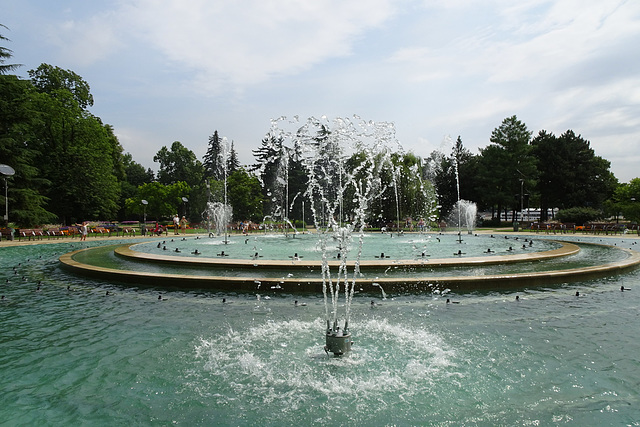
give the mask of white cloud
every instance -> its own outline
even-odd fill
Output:
[[[640,149],[640,57],[636,53],[640,38],[640,2],[617,0],[489,0],[481,2],[466,0],[370,0],[312,2],[305,0],[119,0],[115,2],[66,1],[66,9],[45,0],[23,0],[5,10],[17,63],[36,64],[44,61],[76,71],[90,83],[97,102],[94,108],[107,123],[113,123],[126,149],[137,151],[143,164],[162,146],[179,139],[196,152],[215,128],[234,141],[241,156],[248,160],[268,127],[269,119],[285,114],[346,116],[356,113],[367,119],[395,122],[404,145],[427,157],[433,144],[447,134],[460,135],[466,144],[485,146],[492,130],[506,117],[515,114],[535,133],[543,128],[558,134],[570,128],[591,141],[598,154],[611,159],[615,168]]]
[[[394,13],[390,0],[369,1],[365,0],[344,2],[336,0],[317,2],[302,1],[275,1],[254,0],[241,2],[177,1],[135,0],[121,10],[136,33],[150,42],[154,48],[160,51],[171,61],[186,69],[196,71],[199,81],[214,89],[226,84],[242,86],[263,82],[275,75],[288,75],[298,73],[326,60],[351,54],[354,41],[368,29],[380,25]]]
[[[103,13],[84,19],[71,19],[47,27],[48,42],[56,46],[61,53],[61,59],[65,62],[76,64],[81,66],[93,64],[104,60],[115,53],[123,45],[118,36],[118,26],[114,19],[114,13]]]

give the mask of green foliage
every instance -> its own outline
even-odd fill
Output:
[[[6,47],[0,46],[0,75],[4,75],[18,68],[20,66],[17,64],[5,64],[6,60],[12,57],[12,51]],[[0,41],[8,41],[9,39],[0,34]],[[0,27],[7,29],[5,25],[0,24]]]
[[[0,75],[0,162],[10,165],[16,172],[13,177],[8,177],[10,220],[21,226],[29,227],[55,220],[56,216],[46,208],[48,199],[43,193],[43,189],[49,185],[50,181],[42,176],[41,172],[37,166],[37,151],[33,149],[28,141],[33,138],[32,129],[36,113],[31,101],[34,94],[33,88],[29,82],[12,75]],[[2,203],[3,213],[5,204],[4,193],[4,182],[0,181],[3,189],[0,199]]]
[[[481,157],[479,172],[481,176],[478,190],[486,199],[485,204],[497,207],[498,212],[505,208],[519,209],[520,203],[519,198],[523,188],[532,188],[536,181],[537,175],[536,166],[537,162],[532,153],[532,148],[530,144],[531,133],[524,124],[514,115],[503,120],[502,124],[492,132],[490,140],[491,144],[485,148],[481,150]]]
[[[170,184],[182,181],[186,182],[190,186],[194,186],[202,183],[204,175],[204,169],[202,163],[198,160],[193,152],[182,145],[179,141],[174,141],[170,150],[165,146],[160,149],[153,158],[154,162],[158,162],[160,166],[158,173],[158,181],[163,184]]]
[[[30,70],[29,75],[33,84],[39,92],[48,94],[53,97],[64,92],[70,93],[73,99],[81,109],[85,110],[87,107],[92,106],[94,101],[90,91],[89,84],[78,75],[70,70],[64,70],[58,67],[47,64],[42,64],[35,70]]]
[[[102,219],[115,217],[118,207],[120,188],[119,180],[124,174],[120,165],[122,149],[110,126],[102,124],[100,120],[81,108],[74,95],[69,89],[56,87],[52,89],[45,84],[45,74],[39,73],[40,86],[52,92],[45,91],[34,96],[34,103],[39,113],[37,122],[33,129],[33,140],[28,143],[38,153],[35,159],[36,164],[40,165],[42,173],[52,184],[45,193],[49,200],[48,209],[58,215],[63,223],[72,223],[87,219]],[[51,70],[53,68],[40,66],[39,70]],[[79,82],[71,87],[83,87]]]
[[[138,189],[136,197],[126,199],[125,206],[127,213],[140,214],[146,213],[147,217],[157,220],[170,217],[181,211],[182,203],[183,205],[182,197],[189,197],[191,189],[185,182],[181,181],[173,184],[162,184],[158,182],[152,182],[141,185]],[[142,200],[149,202],[146,206],[142,204]]]
[[[215,180],[223,180],[225,167],[222,163],[221,155],[222,149],[221,144],[222,142],[217,130],[215,130],[213,135],[209,136],[208,148],[203,159],[204,176],[207,178],[211,178]]]
[[[252,151],[257,163],[252,167],[252,171],[257,172],[257,176],[261,184],[263,193],[263,212],[267,215],[282,214],[286,200],[286,185],[288,178],[282,173],[289,170],[286,167],[290,158],[282,139],[277,138],[272,135],[267,135],[263,139],[259,148]]]
[[[423,175],[430,177],[432,183],[437,190],[438,200],[441,207],[440,214],[441,218],[446,218],[453,208],[459,198],[465,200],[473,201],[479,204],[483,201],[481,196],[476,190],[479,181],[478,164],[478,157],[472,154],[469,150],[464,147],[461,137],[459,135],[452,148],[451,154],[446,156],[439,152],[433,152],[428,161],[430,170],[423,172]],[[458,181],[460,184],[458,188]]]
[[[571,207],[573,208],[562,209],[557,213],[557,217],[559,221],[567,223],[574,223],[578,225],[583,225],[590,222],[601,220],[603,216],[602,211],[593,208],[587,207]]]
[[[640,178],[634,178],[628,183],[619,184],[615,190],[613,195],[608,204],[608,210],[613,215],[618,215],[620,212],[624,217],[624,219],[636,223],[640,223]]]
[[[263,220],[262,202],[262,191],[259,180],[254,176],[241,168],[230,174],[228,178],[228,200],[233,209],[233,216],[235,221],[248,220],[256,222]]]
[[[399,188],[400,219],[411,218],[415,220],[422,218],[432,220],[436,218],[436,197],[435,190],[432,183],[422,179],[422,162],[420,158],[412,153],[407,153],[402,156],[395,157],[397,175],[396,182]]]
[[[533,141],[534,153],[539,160],[539,177],[537,188],[540,195],[542,209],[552,207],[567,208],[585,206],[597,209],[602,209],[604,201],[612,195],[618,182],[609,170],[610,162],[596,156],[588,141],[575,134],[572,130],[568,130],[559,137],[542,130]]]
[[[120,210],[118,216],[120,220],[130,219],[126,217],[125,204],[127,199],[136,197],[137,195],[138,187],[144,184],[154,182],[154,173],[150,170],[145,170],[143,166],[133,160],[131,153],[125,153],[122,157],[121,162],[124,173],[124,178],[120,183],[121,190],[120,193]]]

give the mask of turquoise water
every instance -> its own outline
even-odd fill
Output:
[[[601,280],[506,292],[412,295],[357,295],[354,300],[351,327],[355,343],[352,354],[338,359],[324,354],[324,305],[321,297],[274,294],[237,294],[123,286],[73,276],[61,269],[56,257],[72,249],[67,242],[39,246],[0,248],[0,289],[5,298],[0,304],[0,425],[276,425],[578,425],[640,425],[640,271]],[[607,241],[627,248],[630,240],[619,238]],[[295,308],[295,298],[308,305]],[[94,240],[84,246],[105,244]],[[622,284],[632,291],[620,292]],[[445,304],[446,297],[458,304]]]
[[[504,239],[504,236],[472,235],[465,234],[461,236],[462,242],[458,243],[458,236],[454,234],[438,234],[434,233],[395,235],[376,233],[363,235],[362,260],[377,260],[383,253],[388,261],[399,260],[426,260],[440,258],[452,258],[458,251],[462,251],[464,257],[489,257],[493,256],[546,251],[558,248],[557,244],[536,236]],[[132,246],[134,250],[146,253],[185,257],[199,257],[190,253],[197,248],[203,257],[215,257],[223,251],[231,258],[251,260],[257,252],[262,259],[289,260],[296,254],[303,260],[319,260],[323,257],[318,234],[302,234],[285,236],[281,234],[258,234],[245,237],[236,235],[230,237],[226,245],[220,237],[212,238],[197,238],[192,237],[162,238]],[[335,258],[339,251],[339,242],[330,238],[326,241],[328,258]],[[353,258],[357,255],[358,237],[354,236],[348,247],[350,251],[349,257]],[[491,249],[492,253],[486,254],[487,249]],[[181,253],[176,253],[174,249],[179,249]],[[531,247],[528,240],[533,240]]]
[[[578,254],[550,259],[541,262],[537,260],[505,264],[493,264],[456,267],[446,267],[430,266],[431,260],[446,258],[463,261],[470,257],[490,258],[499,255],[506,256],[548,251],[562,246],[547,236],[511,238],[483,235],[472,236],[464,235],[462,244],[458,243],[456,235],[407,235],[390,239],[389,235],[366,235],[361,260],[380,260],[380,254],[384,251],[388,265],[377,268],[362,268],[360,278],[399,277],[420,277],[427,281],[430,276],[458,276],[468,274],[479,276],[497,274],[537,272],[600,265],[628,258],[628,253],[600,245],[588,245],[581,236],[569,236],[565,238],[581,246]],[[287,263],[283,263],[283,267],[266,269],[257,266],[249,255],[258,252],[261,259],[290,260],[292,254],[298,254],[303,261],[320,260],[322,254],[317,244],[318,235],[309,235],[287,238],[282,235],[259,235],[254,237],[233,236],[225,246],[219,239],[200,238],[156,239],[130,246],[133,251],[179,258],[207,259],[238,259],[246,261],[246,267],[221,266],[194,267],[187,263],[157,263],[127,259],[114,254],[115,246],[108,246],[74,254],[74,260],[86,264],[123,270],[140,271],[150,273],[224,276],[229,277],[272,278],[276,277],[301,278],[320,276],[319,267],[304,269],[287,268]],[[417,261],[421,266],[403,266],[404,260]],[[429,257],[415,257],[428,247]],[[198,249],[201,255],[192,255],[193,249]],[[222,250],[227,254],[224,258],[217,256]],[[493,248],[490,254],[485,253],[488,247]],[[454,255],[459,249],[464,256]],[[591,243],[602,243],[595,239],[591,239]],[[176,254],[175,247],[182,251]],[[532,241],[531,247],[526,241]]]

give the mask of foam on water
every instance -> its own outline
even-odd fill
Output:
[[[413,394],[454,365],[452,361],[455,353],[440,337],[427,329],[407,329],[386,319],[370,319],[357,326],[356,344],[349,356],[338,358],[323,353],[323,343],[316,332],[324,326],[321,318],[311,322],[294,320],[279,322],[265,322],[262,326],[250,328],[246,331],[229,330],[225,337],[201,338],[194,346],[195,357],[202,363],[202,379],[206,381],[205,374],[235,384],[243,384],[243,390],[252,396],[259,389],[268,388],[272,397],[275,393],[280,394],[279,400],[286,396],[286,405],[300,406],[310,399],[315,401],[322,396],[329,398],[358,395],[365,399],[382,398],[390,393]]]

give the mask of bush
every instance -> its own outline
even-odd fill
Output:
[[[492,219],[482,220],[478,220],[477,222],[477,226],[480,227],[488,227],[486,228],[495,227],[499,227],[503,224],[499,218],[494,218]]]
[[[560,222],[569,223],[574,223],[578,225],[583,225],[589,222],[601,220],[603,216],[602,211],[596,209],[585,207],[575,207],[561,210],[557,213],[556,217]]]

